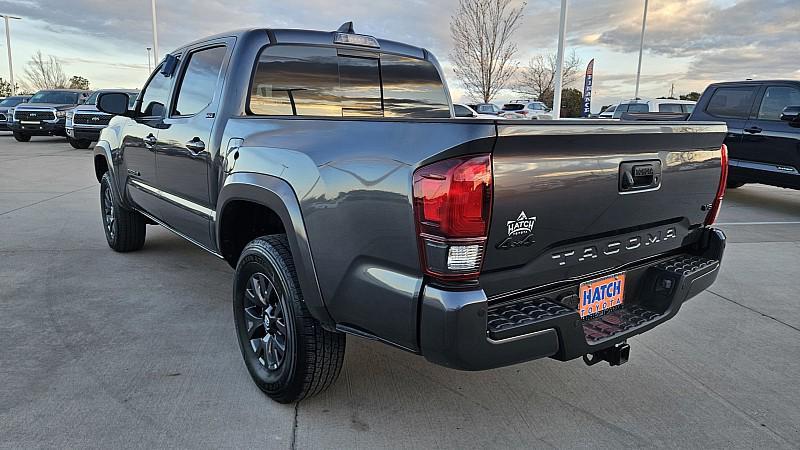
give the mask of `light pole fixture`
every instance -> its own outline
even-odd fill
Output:
[[[152,62],[151,55],[152,47],[146,47],[147,52],[148,56],[148,74],[152,72]]]
[[[567,14],[567,0],[562,0],[561,2],[560,23],[556,69],[555,78],[553,105],[552,113],[554,121],[560,119],[562,91],[563,77],[563,67],[565,47],[565,41]]]
[[[11,89],[11,94],[16,96],[16,87],[14,77],[12,54],[10,39],[10,34],[9,19],[16,19],[18,20],[22,18],[10,15],[0,14],[0,17],[4,17],[7,49],[8,60],[9,74]]]
[[[157,26],[156,5],[156,0],[151,0],[152,23],[153,39],[153,64],[156,65],[158,64],[158,30]]]
[[[639,54],[637,71],[635,89],[635,94],[634,98],[637,99],[639,98],[640,79],[642,63],[643,51],[644,40],[646,28],[646,24],[648,7],[648,0],[644,0],[644,10],[642,24],[642,28],[640,42],[640,49]]]

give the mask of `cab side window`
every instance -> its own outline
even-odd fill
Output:
[[[142,96],[141,115],[147,117],[164,117],[166,110],[166,105],[168,104],[172,78],[166,77],[160,73],[161,67],[157,68],[153,77],[144,89]]]
[[[706,109],[709,114],[717,117],[747,119],[749,116],[756,89],[755,87],[723,87],[717,89],[713,94]]]
[[[213,99],[223,62],[227,52],[226,46],[220,46],[190,53],[187,67],[180,83],[176,101],[172,114],[176,116],[191,116],[201,112],[210,105]]]
[[[784,108],[788,106],[796,106],[800,105],[800,90],[796,88],[788,86],[769,86],[765,92],[758,113],[758,119],[763,120],[768,120],[779,121]]]

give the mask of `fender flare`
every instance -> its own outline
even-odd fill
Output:
[[[117,168],[114,162],[111,147],[109,141],[101,140],[97,142],[94,148],[93,155],[93,164],[96,174],[99,175],[97,171],[97,157],[101,156],[105,159],[107,168],[112,180],[112,192],[117,202],[122,205],[128,207],[127,203],[122,195],[119,177],[117,175]],[[100,181],[100,176],[98,176],[98,181]]]
[[[233,201],[246,201],[262,205],[274,211],[283,223],[306,305],[310,313],[328,329],[335,330],[335,322],[325,306],[315,268],[311,249],[297,196],[291,186],[284,180],[273,176],[254,173],[235,173],[227,177],[221,190],[217,202],[215,229],[216,242],[220,244],[223,213],[227,204]]]

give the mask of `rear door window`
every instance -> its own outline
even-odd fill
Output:
[[[759,120],[766,120],[779,121],[783,111],[788,106],[800,106],[800,89],[789,86],[769,86],[765,91],[759,108],[758,117]]]
[[[683,108],[684,105],[680,104],[667,103],[663,103],[659,105],[659,112],[680,113],[686,112]]]
[[[745,119],[749,116],[757,87],[745,86],[740,87],[725,87],[717,88],[712,95],[706,110],[710,115],[726,118],[734,118]]]
[[[227,52],[226,47],[222,46],[193,52],[189,56],[188,65],[181,80],[175,106],[172,114],[178,116],[189,116],[197,114],[210,105],[213,99],[223,62]]]
[[[649,112],[649,107],[647,104],[643,103],[633,103],[628,105],[627,113],[628,112]]]

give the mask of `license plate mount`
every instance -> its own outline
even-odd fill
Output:
[[[601,316],[609,312],[622,308],[624,301],[625,279],[625,274],[624,272],[581,283],[579,291],[579,300],[578,309],[581,319],[587,320]]]

